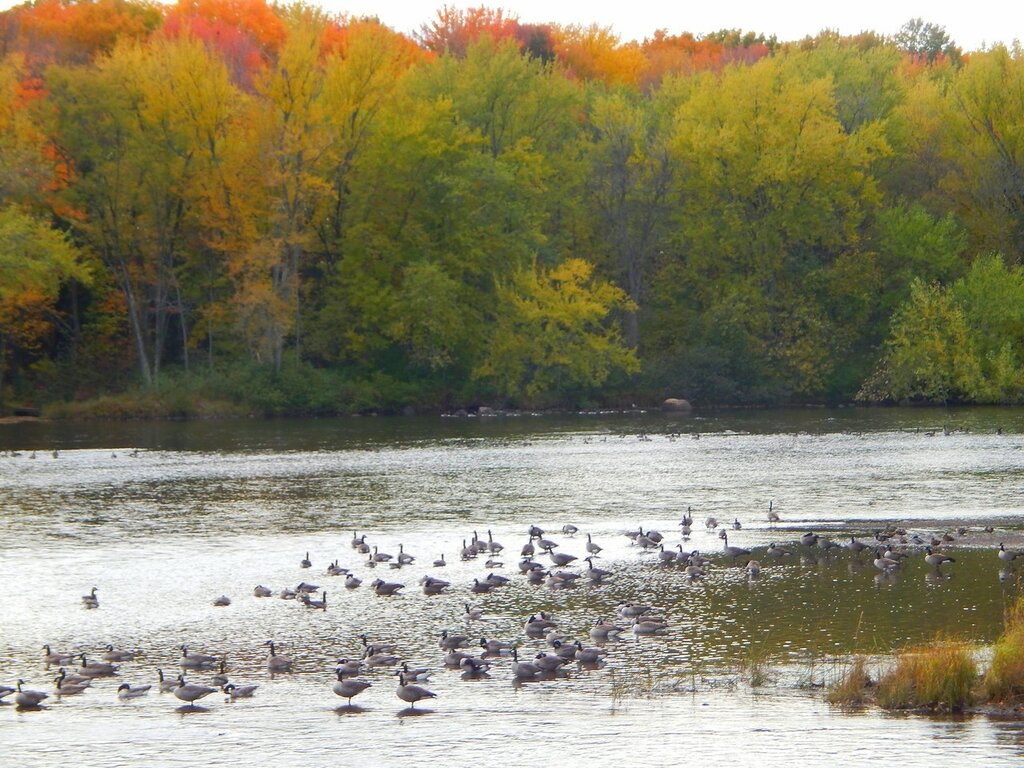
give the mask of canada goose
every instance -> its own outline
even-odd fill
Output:
[[[447,565],[444,554],[442,553],[439,559],[435,560],[433,563],[434,567],[444,567]]]
[[[733,530],[739,530],[742,528],[742,524],[736,517],[732,525]]]
[[[470,590],[475,594],[484,594],[489,593],[495,589],[497,585],[492,582],[486,581],[481,581],[474,577],[474,582]]]
[[[604,650],[596,648],[585,648],[580,641],[577,640],[572,647],[574,647],[576,660],[585,664],[595,664],[601,662],[606,653]]]
[[[222,687],[222,692],[226,694],[230,700],[235,700],[241,698],[251,698],[259,686],[254,684],[239,686],[232,684],[228,684]]]
[[[513,677],[519,679],[524,679],[533,678],[541,674],[541,669],[536,663],[526,661],[519,662],[517,650],[514,646],[512,649],[512,656],[513,660],[511,666]]]
[[[325,611],[327,606],[326,593],[325,589],[322,593],[321,599],[318,600],[307,597],[302,601],[305,606],[312,609],[320,609]]]
[[[17,681],[16,690],[15,703],[20,708],[30,708],[39,706],[42,701],[49,697],[47,693],[40,691],[23,689],[24,680],[20,679]]]
[[[587,551],[590,555],[597,556],[601,552],[603,548],[592,540],[592,536],[589,532],[587,535],[587,543],[585,546]]]
[[[772,542],[766,550],[766,555],[773,558],[779,558],[787,556],[792,556],[793,553],[781,547],[776,543]]]
[[[606,640],[615,635],[619,635],[625,629],[613,623],[598,619],[591,628],[589,633],[592,640]]]
[[[114,675],[119,667],[109,662],[88,662],[85,655],[80,654],[81,664],[77,671],[81,675],[87,677],[98,677]]]
[[[571,660],[575,659],[576,650],[574,642],[566,638],[557,638],[550,643],[556,655],[564,659]]]
[[[309,558],[309,552],[307,551],[304,558],[300,562],[300,568],[311,568],[312,564]]]
[[[499,655],[504,651],[510,649],[510,645],[502,641],[494,639],[488,639],[481,637],[480,640],[480,645],[486,654]]]
[[[632,630],[635,634],[642,635],[646,635],[657,634],[667,629],[667,625],[665,622],[657,621],[633,619]]]
[[[503,550],[504,546],[498,542],[494,540],[491,530],[487,530],[488,538],[487,548],[492,554],[496,554]]]
[[[404,588],[404,584],[397,583],[385,582],[380,579],[375,579],[370,585],[378,596],[392,596],[398,593],[402,589]]]
[[[653,609],[650,605],[625,602],[620,602],[617,611],[619,615],[625,618],[635,618],[644,615]]]
[[[395,666],[401,661],[400,657],[385,652],[369,653],[369,648],[364,652],[363,659],[368,666],[373,667]]]
[[[463,618],[468,621],[484,620],[484,610],[477,608],[470,608],[469,603],[464,603],[465,612]]]
[[[365,634],[360,634],[356,637],[361,640],[367,653],[371,655],[379,653],[384,653],[392,651],[395,649],[395,645],[388,643],[369,643]]]
[[[477,556],[477,552],[475,546],[467,546],[465,538],[462,541],[462,547],[460,551],[460,556],[461,560],[466,561],[473,559]]]
[[[486,674],[491,667],[490,663],[481,658],[466,654],[459,662],[459,666],[464,672],[464,677],[482,676]]]
[[[748,576],[752,578],[756,578],[760,574],[761,568],[760,563],[756,560],[750,559],[747,564],[746,569]]]
[[[134,659],[135,653],[132,651],[115,649],[112,644],[108,644],[102,658],[108,661],[130,661]]]
[[[228,606],[232,603],[229,597],[225,595],[221,595],[213,600],[213,605],[219,607],[223,607]]]
[[[161,669],[157,669],[160,691],[163,692],[171,692],[179,684],[177,679],[165,678],[164,674]]]
[[[297,596],[297,592],[289,588],[286,588],[281,591],[280,596],[279,594],[280,599],[291,600],[295,599]]]
[[[855,537],[851,536],[849,542],[845,545],[847,549],[857,555],[858,555],[868,549],[871,549],[869,545],[856,539]]]
[[[420,686],[406,682],[404,676],[400,672],[399,677],[399,685],[396,692],[397,696],[402,700],[408,703],[413,709],[416,702],[423,699],[436,698],[436,694]]]
[[[450,586],[450,582],[428,576],[424,576],[419,580],[422,586],[422,590],[425,595],[432,596],[443,594],[446,589]]]
[[[357,531],[353,531],[353,536],[350,542],[351,548],[356,549],[364,542],[365,536],[360,537],[357,533]]]
[[[674,550],[670,550],[666,551],[664,548],[664,544],[660,544],[658,550],[658,557],[660,562],[664,564],[671,564],[675,562],[677,557],[677,552]]]
[[[585,558],[588,563],[588,568],[583,574],[593,582],[591,583],[598,584],[602,583],[604,579],[608,578],[614,575],[612,571],[605,569],[595,567],[592,561],[593,556]]]
[[[541,528],[535,525],[531,525],[528,530],[528,534],[532,540],[534,538],[540,538],[544,536],[545,531]]]
[[[219,665],[219,671],[211,680],[211,684],[218,687],[222,687],[228,683],[229,679],[226,673],[226,659],[222,658]]]
[[[346,576],[345,585],[346,589],[353,589],[357,588],[362,584],[362,580],[351,573]]]
[[[372,559],[375,562],[387,562],[393,559],[393,555],[386,553],[382,553],[378,551],[378,547],[374,546],[372,549],[373,552]]]
[[[267,667],[270,672],[280,672],[291,671],[292,661],[290,657],[282,655],[277,655],[275,644],[272,640],[268,640],[263,644],[269,647],[269,656],[267,662]]]
[[[484,580],[498,586],[503,586],[508,584],[512,580],[507,577],[494,573],[488,573]]]
[[[425,668],[410,668],[407,662],[403,662],[401,665],[401,670],[408,681],[426,681],[429,677],[431,673],[429,669]]]
[[[351,699],[372,686],[370,682],[348,678],[344,677],[341,672],[337,672],[337,681],[333,683],[332,688],[333,692],[340,697],[345,698],[351,706]]]
[[[337,661],[335,672],[343,677],[353,677],[359,675],[362,671],[363,664],[360,659],[351,660],[343,658]]]
[[[780,522],[781,518],[773,509],[773,501],[770,501],[767,515],[767,519],[771,527],[776,523]]]
[[[532,558],[535,553],[535,548],[533,544],[532,540],[530,540],[522,547],[521,552],[521,557],[526,558]]]
[[[140,697],[146,695],[152,686],[148,684],[140,686],[133,686],[126,682],[120,685],[117,690],[117,695],[119,699],[125,700]]]
[[[884,573],[892,572],[900,567],[900,562],[895,559],[887,557],[880,551],[876,551],[873,561],[874,566]]]
[[[262,585],[258,585],[254,588],[253,593],[255,597],[271,597],[273,594],[272,590]]]
[[[937,553],[932,551],[931,547],[927,547],[925,556],[924,558],[926,563],[938,570],[942,563],[947,562],[955,562],[955,559],[942,553]]]
[[[743,548],[729,545],[727,536],[723,536],[724,549],[724,553],[734,561],[738,557],[745,557],[751,554],[750,550]]]
[[[66,681],[62,675],[59,675],[54,678],[55,686],[55,696],[67,696],[80,694],[90,688],[90,682],[88,681],[75,683]]]
[[[58,675],[64,683],[79,684],[90,684],[94,678],[88,676],[75,673],[68,673],[64,667],[61,667]]]
[[[710,516],[705,520],[705,525],[708,530],[713,530],[719,526],[719,522],[716,517]]]
[[[579,531],[578,527],[572,524],[565,524],[562,528],[562,533],[570,537],[575,535]]]
[[[538,539],[537,545],[540,549],[550,553],[551,551],[559,546],[556,542],[546,539]]]
[[[327,567],[326,574],[332,576],[339,576],[348,574],[348,569],[340,566],[337,560],[335,560]]]
[[[556,567],[564,567],[578,559],[576,556],[565,553],[561,553],[549,552],[549,556]]]
[[[452,650],[460,648],[468,644],[469,638],[463,634],[450,635],[447,629],[442,631],[439,642],[439,647],[443,650]]]
[[[1004,545],[1001,541],[999,545],[997,554],[1000,560],[1012,566],[1013,561],[1022,554],[1017,551],[1005,549]]]
[[[44,662],[48,665],[61,665],[69,663],[75,658],[75,654],[64,654],[51,651],[51,646],[47,644],[42,646],[44,653]]]
[[[216,656],[204,654],[190,654],[185,644],[178,646],[182,652],[182,656],[180,662],[180,666],[187,668],[200,669],[212,666],[219,660]]]
[[[534,663],[543,673],[553,673],[559,669],[569,661],[561,656],[540,652],[535,657]]]
[[[91,609],[98,608],[99,603],[96,594],[98,590],[96,587],[92,587],[90,593],[90,594],[82,596],[81,600],[85,608]]]
[[[542,616],[531,615],[526,622],[525,630],[527,634],[543,634],[549,629],[558,625],[553,619]]]
[[[7,696],[15,692],[16,688],[10,686],[4,685],[0,685],[0,700]]]
[[[298,593],[312,594],[320,590],[320,586],[313,584],[302,581],[294,590]]]
[[[812,532],[807,532],[800,537],[800,543],[804,546],[809,547],[815,545],[818,539],[818,536]]]
[[[190,703],[197,701],[197,700],[217,691],[217,688],[186,682],[183,675],[178,675],[178,684],[172,691],[175,697],[183,701]]]
[[[410,564],[415,561],[415,557],[405,552],[402,543],[399,546],[398,562],[404,565],[406,564]]]

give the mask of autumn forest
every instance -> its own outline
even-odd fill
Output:
[[[641,42],[621,41],[606,28],[527,23],[498,9],[440,10],[411,37],[368,19],[332,15],[310,4],[269,5],[261,0],[184,0],[166,6],[140,0],[34,0],[0,14],[0,410],[25,404],[71,415],[333,414],[475,407],[577,407],[685,397],[699,404],[882,402],[1024,402],[1024,52],[1018,44],[964,52],[943,28],[913,19],[896,34],[820,35],[793,42],[730,30],[703,37],[667,30]]]

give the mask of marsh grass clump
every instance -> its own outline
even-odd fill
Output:
[[[761,687],[773,681],[774,679],[768,652],[763,648],[750,646],[740,661],[740,676],[752,687]]]
[[[932,643],[908,649],[897,655],[895,666],[879,680],[877,691],[877,704],[888,709],[926,709],[951,712],[960,710],[973,704],[975,687],[978,679],[978,670],[971,647],[966,642],[951,640],[939,640]]]
[[[864,656],[856,656],[833,684],[828,688],[827,699],[830,704],[841,707],[856,707],[865,705],[869,701],[871,689],[874,684],[866,670],[866,660]]]
[[[610,671],[610,695],[613,707],[632,699],[651,698],[656,692],[657,682],[650,668],[646,668],[630,675],[617,674],[614,669]]]
[[[1004,631],[993,646],[991,662],[983,681],[984,693],[990,701],[1003,702],[1024,696],[1024,596],[1006,611]]]

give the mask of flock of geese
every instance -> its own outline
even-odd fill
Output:
[[[467,629],[486,618],[486,611],[463,600],[465,632],[440,631],[437,642],[441,665],[467,679],[487,678],[499,665],[517,683],[565,676],[569,665],[594,670],[604,665],[609,642],[631,633],[636,636],[665,634],[670,625],[652,606],[641,602],[621,602],[593,620],[588,632],[590,644],[559,630],[556,617],[542,610],[530,615],[522,626],[526,640],[541,642],[544,650],[519,658],[523,641],[489,639]],[[895,573],[915,553],[936,572],[956,561],[942,550],[970,531],[962,527],[939,536],[921,537],[895,525],[876,531],[868,541],[851,536],[839,540],[809,531],[785,546],[772,541],[763,552],[770,562],[798,556],[829,556],[838,551],[848,551],[859,563],[866,556],[881,575]],[[542,529],[531,525],[518,556],[518,571],[528,583],[557,590],[571,589],[579,584],[600,586],[615,576],[612,570],[594,565],[604,548],[588,533],[579,538],[577,525],[565,524],[560,534],[583,548],[587,555],[572,555]],[[53,691],[30,689],[22,678],[13,686],[0,685],[0,704],[10,697],[19,709],[43,709],[46,701],[84,694],[102,679],[121,680],[122,669],[138,660],[136,651],[115,648],[112,643],[96,653],[55,651],[48,645],[43,646],[43,661],[47,669],[57,668]],[[762,567],[749,549],[729,544],[729,531],[743,528],[738,518],[731,523],[708,516],[702,528],[722,541],[720,552],[710,557],[688,547],[695,524],[690,508],[679,522],[682,542],[671,546],[659,531],[640,528],[626,532],[630,545],[654,558],[660,567],[681,568],[687,580],[697,582],[719,564],[744,568],[749,579],[757,579]],[[393,643],[375,642],[360,633],[361,657],[338,659],[330,671],[330,689],[351,707],[353,699],[374,686],[368,676],[383,669],[397,679],[396,697],[414,710],[417,703],[437,697],[427,686],[431,671],[399,656]],[[229,680],[225,657],[195,652],[180,644],[176,675],[157,669],[157,681],[139,686],[122,681],[115,690],[118,700],[133,700],[146,696],[155,688],[194,708],[199,701],[220,691],[227,702],[254,697],[260,685]],[[485,595],[508,585],[513,578],[494,572],[502,567],[505,548],[488,529],[484,538],[475,532],[463,541],[457,557],[463,562],[486,558],[487,575],[464,586],[470,595]],[[400,545],[396,554],[383,552],[355,530],[349,545],[367,568],[399,572],[417,560]],[[252,591],[253,598],[291,599],[311,610],[328,611],[327,590],[304,580],[295,587],[275,591],[259,583]],[[368,583],[334,559],[324,575],[343,578],[343,590],[368,589],[383,599],[400,595],[406,590],[405,582],[377,577]],[[265,668],[272,675],[292,672],[293,659],[279,652],[274,640],[266,640]],[[452,583],[428,572],[418,579],[418,586],[426,596],[452,593]],[[1008,570],[1024,553],[998,544],[999,562]],[[99,588],[94,587],[80,599],[84,610],[100,608]],[[766,518],[771,531],[781,520],[771,503]],[[449,564],[443,554],[431,564],[437,574]],[[210,675],[207,685],[187,680],[186,674]],[[215,606],[227,607],[232,600],[225,594],[212,600]],[[299,562],[300,569],[313,568],[308,551]]]

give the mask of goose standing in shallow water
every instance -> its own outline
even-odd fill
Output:
[[[724,553],[734,561],[735,561],[737,557],[747,557],[751,554],[750,550],[743,548],[729,545],[727,535],[723,535],[724,549]]]
[[[400,699],[410,704],[411,708],[415,708],[415,703],[423,699],[436,698],[436,694],[419,685],[407,683],[403,673],[399,672],[399,685],[397,689],[396,694]]]
[[[371,683],[366,681],[353,679],[347,679],[340,670],[337,670],[337,681],[333,683],[332,689],[335,694],[347,700],[350,706],[353,697],[372,687]]]
[[[178,680],[178,685],[172,690],[175,697],[190,704],[218,690],[217,688],[186,682],[183,675],[179,675]]]
[[[955,559],[942,553],[933,552],[932,548],[930,547],[926,547],[925,562],[938,570],[942,563],[949,562],[955,562]]]

